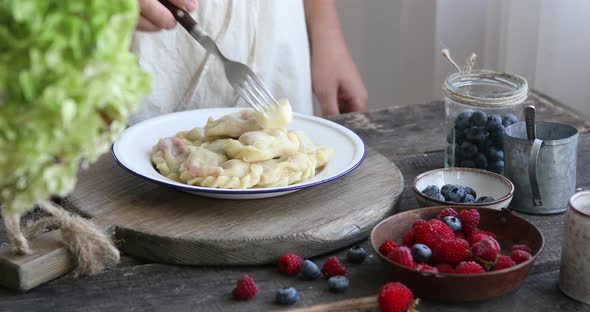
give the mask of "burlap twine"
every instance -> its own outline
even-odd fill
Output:
[[[30,254],[32,251],[28,243],[27,238],[31,238],[42,232],[48,227],[56,227],[61,229],[62,238],[63,242],[73,255],[75,261],[77,265],[74,271],[74,276],[83,275],[92,275],[118,263],[120,258],[120,255],[118,250],[107,236],[91,222],[79,216],[70,213],[66,211],[61,207],[49,201],[43,201],[38,203],[38,207],[49,214],[49,216],[39,220],[23,231],[20,225],[20,215],[11,215],[5,214],[3,209],[2,214],[6,227],[9,241],[15,253],[22,254]]]

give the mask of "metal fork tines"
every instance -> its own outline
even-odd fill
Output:
[[[278,107],[278,103],[259,77],[246,65],[229,59],[222,54],[214,40],[203,30],[187,11],[177,7],[166,0],[159,0],[162,4],[168,8],[175,18],[207,51],[220,59],[224,65],[225,75],[231,85],[250,106],[257,111],[264,111],[269,109]]]

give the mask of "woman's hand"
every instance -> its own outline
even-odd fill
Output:
[[[320,102],[323,117],[342,113],[367,111],[367,92],[359,73],[349,53],[341,31],[334,0],[305,0],[304,4],[311,49],[311,67],[313,92]]]
[[[174,28],[176,24],[176,20],[168,9],[157,0],[138,0],[140,7],[140,14],[136,28],[136,30],[140,31],[153,32],[165,29],[170,29]],[[196,10],[196,0],[168,0],[173,4],[190,12]]]

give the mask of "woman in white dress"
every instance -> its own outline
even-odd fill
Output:
[[[342,36],[334,0],[197,0],[169,0],[174,4],[187,10],[216,42],[227,57],[247,64],[260,76],[276,98],[288,98],[295,112],[313,114],[312,89],[324,117],[347,112],[364,111],[367,107],[367,92]],[[157,0],[139,0],[141,12],[131,49],[138,54],[142,68],[152,75],[152,93],[144,99],[139,111],[130,118],[133,123],[162,114],[188,109],[246,105],[226,80],[221,62],[207,52],[181,27],[177,26],[172,14]]]

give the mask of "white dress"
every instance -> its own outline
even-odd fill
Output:
[[[276,98],[288,98],[294,111],[306,114],[313,114],[310,72],[310,60],[308,39],[302,0],[251,0],[247,1],[233,0],[199,0],[197,9],[193,14],[196,20],[217,43],[226,57],[247,64],[261,77]],[[230,85],[225,77],[222,64],[216,57],[208,53],[179,25],[173,30],[154,33],[135,33],[132,43],[132,51],[138,55],[141,67],[152,75],[152,93],[144,99],[139,110],[131,116],[130,124],[160,115],[177,111],[201,108],[247,106]]]

